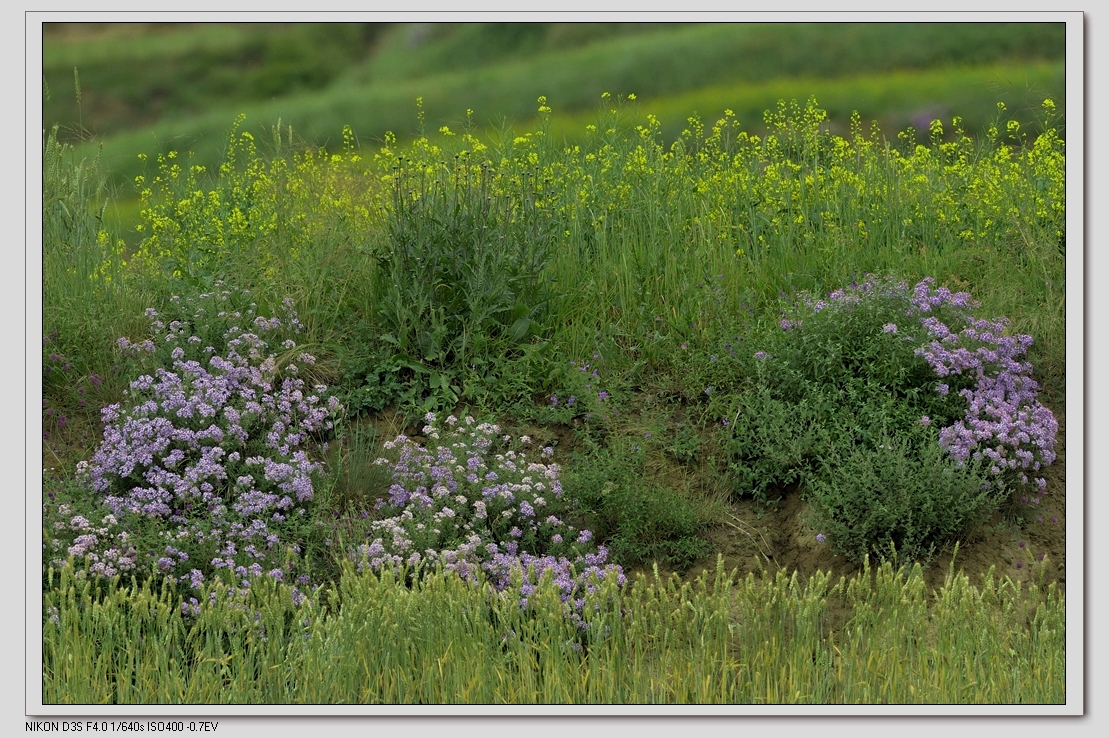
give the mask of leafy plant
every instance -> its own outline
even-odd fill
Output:
[[[772,494],[809,480],[831,441],[826,410],[835,401],[827,393],[812,392],[794,402],[777,397],[769,387],[758,386],[735,397],[729,406],[730,423],[722,429],[723,447],[728,456],[728,466],[733,489],[740,494],[749,494],[766,503]]]
[[[704,508],[675,490],[653,481],[644,471],[647,450],[622,438],[613,448],[600,450],[575,464],[568,479],[569,494],[577,502],[580,514],[590,521],[597,536],[607,544],[615,560],[628,567],[647,564],[656,561],[682,571],[696,560],[711,553],[711,547],[703,535],[708,521]]]
[[[407,167],[402,160],[395,173],[394,207],[391,225],[392,248],[379,275],[381,339],[394,347],[399,358],[436,403],[452,406],[462,395],[461,373],[474,357],[486,359],[506,353],[540,331],[540,321],[546,301],[545,286],[540,275],[547,261],[553,237],[545,215],[536,207],[533,185],[518,180],[512,193],[491,188],[494,174],[487,163],[472,167],[464,161],[451,169],[441,166],[433,169],[434,180],[424,170]]]
[[[994,488],[982,463],[955,465],[930,434],[882,433],[871,439],[844,427],[842,433],[850,437],[832,445],[806,489],[806,496],[815,511],[814,525],[827,533],[832,547],[853,562],[862,563],[867,556],[877,559],[894,556],[903,561],[929,560],[941,546],[952,542],[996,511],[1005,493]]]
[[[695,462],[699,458],[703,444],[703,439],[693,428],[689,423],[678,423],[673,432],[670,443],[665,450],[678,462],[687,464]]]
[[[1030,335],[1004,336],[1007,320],[984,321],[969,313],[977,305],[966,292],[953,293],[927,277],[912,288],[889,279],[873,279],[833,291],[821,300],[803,292],[788,304],[776,331],[764,341],[769,350],[756,352],[751,386],[732,401],[733,423],[723,434],[737,490],[765,500],[767,491],[800,482],[821,517],[837,530],[831,545],[858,562],[867,553],[879,553],[890,539],[906,557],[923,555],[939,541],[947,540],[998,507],[1006,490],[1030,484],[1027,472],[1037,472],[1052,461],[1057,424],[1051,412],[1037,401],[1031,363],[1020,360],[1032,342]],[[1046,485],[1042,477],[1035,480],[1040,496]]]

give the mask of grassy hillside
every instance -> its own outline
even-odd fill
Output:
[[[279,120],[310,144],[337,143],[345,124],[364,142],[378,141],[390,130],[403,141],[417,134],[415,99],[420,96],[426,129],[458,125],[472,108],[479,130],[495,131],[503,119],[524,128],[534,120],[536,97],[545,95],[558,116],[592,115],[603,92],[631,94],[665,123],[663,135],[675,139],[690,112],[712,117],[731,107],[753,131],[761,128],[761,113],[779,99],[814,95],[828,107],[832,122],[844,124],[854,109],[893,131],[959,110],[970,132],[983,130],[1001,99],[1013,110],[1050,96],[1062,102],[1064,38],[1060,24],[499,24],[201,24],[99,28],[45,27],[43,61],[45,126],[60,125],[59,140],[74,142],[92,137],[104,145],[103,161],[117,182],[130,182],[141,169],[134,155],[193,149],[209,170],[219,157],[232,120],[243,111],[252,130],[266,130]],[[581,126],[555,123],[561,132],[577,136]],[[79,70],[80,95],[74,95],[74,66]],[[94,151],[88,144],[77,151],[89,157]]]
[[[43,132],[42,531],[41,551],[44,695],[58,702],[590,702],[1060,702],[1064,697],[1066,541],[1066,147],[1062,101],[1045,92],[1033,116],[1025,97],[1062,82],[1058,59],[961,57],[912,68],[909,37],[862,44],[873,63],[826,79],[827,69],[738,81],[710,50],[721,28],[607,29],[604,43],[527,29],[498,48],[472,28],[385,28],[363,61],[294,96],[210,110],[107,136],[103,153],[142,165],[133,245],[113,229],[103,163]],[[703,71],[687,89],[628,64],[661,49],[657,62]],[[912,134],[839,117],[854,108],[918,118],[925,130]],[[519,120],[490,136],[483,126],[496,112]],[[975,104],[997,122],[974,136]],[[830,44],[851,26],[814,26]],[[465,68],[447,69],[464,47],[478,56]],[[656,566],[687,578],[642,580]]]

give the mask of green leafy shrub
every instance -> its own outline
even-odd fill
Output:
[[[767,349],[755,352],[748,387],[735,396],[729,409],[733,419],[723,438],[736,490],[766,501],[768,493],[798,483],[833,533],[832,546],[858,562],[869,553],[885,554],[891,540],[902,556],[921,557],[995,510],[1009,490],[1032,486],[1029,477],[1054,460],[1056,420],[1037,399],[1031,364],[1022,360],[1033,338],[1007,335],[1007,322],[976,319],[969,311],[977,305],[966,292],[952,293],[927,277],[913,287],[887,279],[874,279],[831,292],[823,299],[803,292],[787,304],[777,330],[762,340]],[[1047,484],[1038,476],[1036,495],[1023,497],[1028,504],[1038,505]]]
[[[647,451],[638,445],[630,445],[625,441],[617,443],[615,449],[606,449],[571,468],[567,483],[567,493],[579,504],[579,512],[586,516],[599,540],[605,541],[613,561],[627,567],[646,564],[656,561],[679,570],[687,569],[695,560],[711,553],[712,547],[703,536],[707,521],[703,507],[673,489],[652,480],[644,471]]]
[[[826,426],[827,414],[822,410],[820,400],[826,398],[827,394],[811,393],[795,402],[776,397],[769,387],[762,386],[739,395],[733,401],[732,421],[725,418],[724,446],[728,454],[728,465],[733,488],[766,503],[769,494],[810,479],[820,458],[824,455],[831,440]]]
[[[845,431],[849,437],[831,446],[806,491],[815,512],[814,524],[829,536],[836,550],[852,561],[861,562],[867,557],[896,556],[908,561],[930,558],[940,546],[951,542],[973,525],[984,522],[998,507],[1002,494],[992,487],[981,464],[955,465],[940,446],[927,434],[882,433],[876,441]]]
[[[429,393],[432,404],[454,405],[462,395],[461,373],[477,356],[486,359],[504,354],[539,332],[538,322],[545,302],[541,272],[547,262],[552,236],[546,217],[534,205],[534,193],[521,181],[513,194],[501,187],[493,191],[493,173],[485,163],[475,168],[461,162],[452,171],[440,167],[437,173],[453,181],[429,177],[423,167],[397,168],[391,228],[392,248],[378,273],[379,317],[382,340],[392,345],[415,381]]]

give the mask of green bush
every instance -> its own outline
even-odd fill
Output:
[[[1055,419],[1036,399],[1031,363],[1020,361],[1032,337],[1005,335],[1007,321],[979,321],[967,311],[977,305],[966,292],[953,293],[926,277],[913,288],[890,279],[873,279],[834,291],[821,298],[803,292],[786,303],[777,327],[758,340],[767,348],[734,360],[735,368],[748,371],[747,384],[731,397],[722,440],[736,491],[766,501],[770,493],[799,485],[838,552],[859,563],[869,554],[884,555],[894,549],[909,560],[924,557],[994,511],[1013,488],[1030,486],[1029,475],[1054,459]]]
[[[702,535],[708,521],[704,507],[671,488],[654,481],[645,473],[646,451],[638,446],[627,447],[626,441],[620,441],[613,448],[602,451],[569,469],[566,485],[568,497],[575,499],[597,538],[605,544],[613,561],[625,567],[649,564],[654,561],[684,571],[696,560],[712,553],[712,547]]]
[[[795,402],[776,397],[769,387],[762,386],[738,395],[733,402],[732,419],[724,430],[723,444],[728,456],[728,466],[733,489],[740,494],[750,494],[764,503],[774,491],[805,482],[809,479],[831,442],[827,428],[827,412],[822,409],[820,400],[829,395],[811,393]]]
[[[868,555],[877,558],[895,556],[903,560],[928,560],[940,546],[949,543],[994,512],[1000,503],[1000,493],[992,488],[980,464],[956,465],[933,439],[923,434],[882,433],[875,443],[861,434],[845,431],[845,437],[829,448],[819,470],[807,487],[807,495],[815,513],[814,524],[830,537],[835,549],[852,561],[861,563]]]
[[[461,372],[481,359],[505,356],[537,333],[546,296],[541,276],[553,241],[548,218],[534,205],[534,194],[526,183],[518,182],[515,191],[492,190],[494,174],[488,165],[470,166],[464,160],[452,169],[438,168],[444,179],[451,176],[451,182],[428,178],[423,167],[397,168],[391,226],[392,248],[378,274],[380,338],[393,346],[403,366],[411,371],[418,384],[429,391],[431,402],[453,406],[462,395]]]

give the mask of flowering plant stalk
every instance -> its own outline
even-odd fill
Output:
[[[372,540],[357,547],[352,556],[360,566],[378,570],[387,567],[440,568],[472,580],[480,570],[498,591],[516,590],[524,607],[543,573],[550,572],[574,618],[584,604],[583,592],[593,588],[593,578],[615,577],[622,586],[625,577],[619,566],[606,564],[607,550],[594,544],[591,531],[575,529],[560,516],[565,506],[558,465],[550,461],[535,461],[526,451],[532,439],[500,434],[499,426],[448,416],[441,428],[434,413],[427,413],[423,430],[428,445],[422,445],[402,435],[384,446],[399,453],[396,460],[381,458],[375,463],[392,467],[392,486],[377,507],[389,516],[374,522],[368,535]],[[550,446],[540,449],[541,460],[550,460],[554,453]]]

